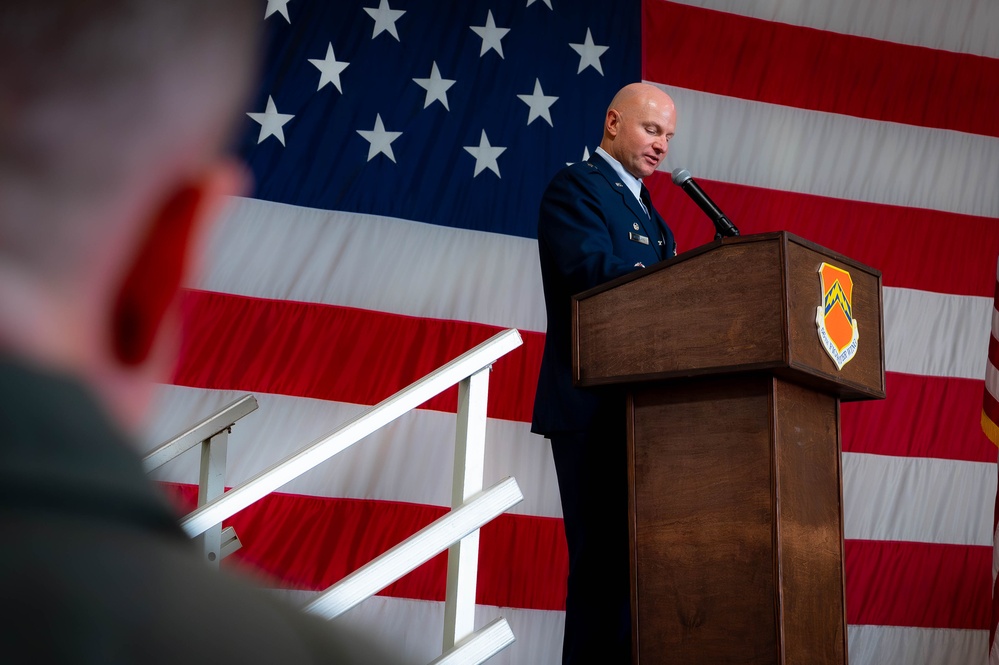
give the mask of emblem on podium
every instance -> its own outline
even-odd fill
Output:
[[[847,271],[823,262],[818,269],[823,304],[816,309],[816,324],[821,345],[836,365],[839,370],[856,355],[858,345],[858,331],[857,322],[853,315],[852,304],[853,280]]]

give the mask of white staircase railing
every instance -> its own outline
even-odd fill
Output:
[[[235,422],[258,408],[257,400],[251,395],[246,395],[224,407],[221,411],[206,418],[189,429],[157,447],[142,459],[144,470],[149,473],[200,444],[201,458],[197,506],[201,506],[224,493],[228,437]],[[222,559],[242,546],[232,526],[223,529],[220,522],[198,536],[198,541],[207,562],[217,568]]]
[[[443,654],[431,664],[479,664],[515,641],[506,619],[500,618],[474,632],[474,613],[478,555],[478,529],[524,498],[514,478],[508,478],[483,491],[483,481],[488,377],[493,362],[523,344],[518,330],[505,330],[352,419],[292,455],[227,491],[202,502],[199,495],[199,507],[181,520],[181,526],[193,539],[214,533],[226,519],[454,385],[459,386],[452,495],[452,511],[330,587],[311,602],[305,610],[330,619],[340,615],[449,547]],[[146,456],[147,471],[201,442],[203,442],[202,479],[212,459],[204,435],[216,425],[247,407],[245,397]],[[222,428],[227,433],[232,421]]]
[[[197,445],[205,442],[222,433],[227,433],[235,422],[258,408],[257,400],[251,395],[246,395],[241,398],[229,404],[217,413],[206,418],[189,429],[157,447],[147,454],[142,461],[144,470],[148,473],[158,468]]]

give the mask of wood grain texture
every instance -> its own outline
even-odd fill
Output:
[[[636,657],[637,663],[705,663],[843,665],[846,653],[842,558],[842,522],[837,399],[759,372],[732,377],[712,377],[636,388],[629,401],[629,452],[631,485],[632,570]]]
[[[774,393],[776,522],[775,529],[780,597],[780,617],[784,663],[807,664],[845,663],[847,642],[844,591],[840,442],[836,425],[839,421],[836,398],[780,380],[774,380]]]
[[[843,527],[839,401],[885,397],[881,273],[784,231],[729,239],[707,245],[574,297],[574,372],[579,385],[620,384],[628,390],[627,410],[634,662],[645,664],[846,665],[847,651],[843,561]],[[853,281],[852,307],[860,333],[857,355],[839,371],[821,347],[815,321],[823,296],[818,270],[823,261],[848,271]]]
[[[574,377],[579,385],[588,386],[751,371],[767,369],[780,376],[848,400],[884,398],[884,373],[881,277],[879,272],[784,231],[729,239],[693,250],[652,268],[629,275],[573,297],[574,345],[573,349]],[[853,310],[859,322],[860,340],[858,355],[839,371],[821,348],[814,318],[822,299],[818,269],[823,260],[849,271],[854,281]]]
[[[773,663],[777,652],[776,571],[773,542],[774,507],[771,478],[769,400],[766,377],[755,377],[751,384],[707,379],[686,386],[649,388],[634,394],[634,530],[637,613],[634,618],[639,638],[639,663]]]

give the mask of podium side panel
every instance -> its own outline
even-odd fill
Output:
[[[779,662],[775,583],[776,567],[773,533],[774,520],[770,407],[772,379],[756,374],[734,378],[707,378],[673,386],[661,385],[634,390],[632,397],[631,431],[633,552],[637,662],[645,664],[770,664]]]
[[[789,665],[843,665],[846,661],[846,625],[844,599],[840,447],[838,431],[838,406],[836,398],[780,380],[774,380],[774,406],[777,495],[777,541],[781,597],[781,618],[785,663]]]

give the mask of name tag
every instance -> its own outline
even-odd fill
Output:
[[[649,238],[633,232],[629,232],[629,239],[640,243],[645,245],[649,245]]]

